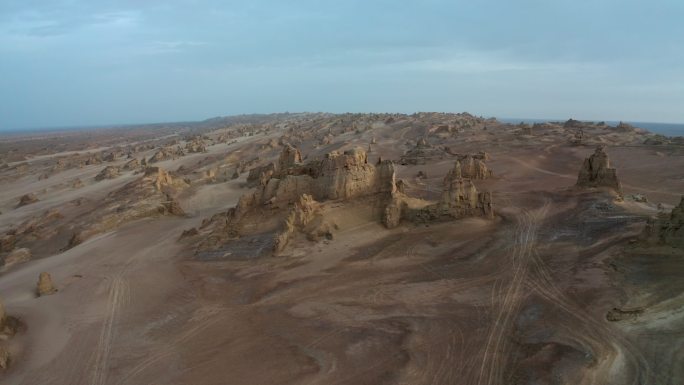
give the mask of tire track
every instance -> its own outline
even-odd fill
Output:
[[[548,200],[542,207],[534,212],[524,211],[518,219],[516,224],[515,239],[511,254],[512,278],[507,286],[500,285],[498,291],[495,283],[492,292],[492,307],[496,306],[497,301],[499,303],[497,315],[487,337],[487,341],[484,347],[477,381],[477,385],[489,385],[502,383],[502,375],[509,344],[504,338],[525,296],[523,292],[528,271],[529,261],[533,253],[539,225],[546,214],[550,205]],[[495,298],[495,292],[500,299]]]

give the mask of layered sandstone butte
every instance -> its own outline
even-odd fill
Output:
[[[651,243],[656,243],[668,245],[673,247],[684,248],[684,196],[682,196],[680,203],[674,207],[669,215],[664,215],[658,218],[649,221],[644,231],[644,238]]]
[[[598,146],[595,151],[590,157],[585,159],[582,167],[579,173],[576,185],[579,187],[607,187],[613,189],[620,194],[622,190],[615,169],[610,167],[609,159],[604,146]]]

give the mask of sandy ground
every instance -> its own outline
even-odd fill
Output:
[[[649,148],[615,147],[608,149],[627,194],[645,193],[651,203],[617,202],[602,192],[583,192],[572,189],[580,163],[594,148],[543,142],[504,144],[484,139],[496,134],[487,133],[452,143],[460,152],[488,151],[495,178],[477,182],[478,189],[494,191],[497,217],[494,221],[475,218],[425,225],[406,224],[387,231],[361,203],[331,202],[329,214],[340,227],[333,239],[315,243],[300,238],[280,257],[256,257],[236,253],[222,259],[198,260],[179,238],[181,232],[235,205],[244,191],[245,174],[236,180],[196,185],[179,199],[188,216],[142,219],[97,236],[65,252],[21,264],[0,276],[0,294],[8,313],[21,319],[27,329],[7,342],[13,358],[10,368],[0,375],[2,384],[623,384],[679,384],[684,378],[684,299],[678,285],[666,293],[663,282],[682,280],[667,272],[682,271],[682,258],[663,259],[657,270],[650,269],[639,252],[625,253],[622,248],[640,233],[647,216],[656,213],[655,203],[675,204],[684,190],[684,157],[678,152],[662,155]],[[115,179],[99,182],[90,181],[105,165],[66,170],[48,179],[19,178],[0,193],[0,228],[4,228],[82,196],[95,201],[137,177],[130,171]],[[416,137],[410,126],[401,130],[343,134],[330,147],[366,146],[371,136],[379,140],[370,158],[397,159],[406,148],[396,144]],[[428,200],[438,197],[442,178],[454,161],[448,157],[425,165],[397,166],[398,177],[406,179],[412,192]],[[242,137],[238,143],[212,145],[207,152],[158,163],[172,171],[213,155],[251,157],[255,152],[245,146],[279,136]],[[638,307],[646,310],[638,319],[609,323],[605,314],[614,307]],[[59,292],[36,299],[34,286],[41,271],[50,272]],[[14,209],[18,195],[46,189],[38,203]],[[87,183],[82,189],[50,187],[77,177]],[[313,155],[329,149],[307,143]],[[415,180],[418,171],[427,171],[428,179]]]

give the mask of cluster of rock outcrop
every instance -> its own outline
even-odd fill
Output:
[[[397,227],[403,219],[420,222],[468,217],[477,217],[494,218],[492,196],[490,192],[478,192],[471,178],[466,178],[462,173],[462,167],[459,161],[456,161],[454,166],[444,178],[441,198],[439,202],[417,208],[411,207],[406,196],[399,191],[393,192],[391,200],[384,211],[383,222],[387,228]]]
[[[176,159],[185,155],[185,153],[180,146],[172,147],[174,146],[168,146],[170,147],[165,147],[158,150],[148,161],[150,163],[154,163],[166,160]]]
[[[654,244],[665,244],[673,247],[684,248],[684,196],[682,196],[680,203],[672,209],[669,215],[663,214],[656,218],[649,220],[643,234],[643,238],[648,242]]]
[[[27,247],[32,247],[32,243],[39,240],[42,241],[50,239],[59,233],[61,222],[64,217],[58,209],[52,209],[27,219],[17,225],[13,226],[0,236],[0,259],[4,268],[24,262],[30,259],[32,255],[31,250]]]
[[[348,201],[360,198],[369,199],[373,206],[382,208],[379,218],[388,228],[397,226],[402,219],[424,221],[459,218],[467,216],[493,217],[493,211],[490,193],[479,193],[474,186],[471,179],[463,176],[461,163],[456,161],[454,168],[445,178],[443,195],[439,202],[432,204],[423,201],[417,208],[411,205],[413,199],[405,195],[402,182],[396,180],[394,166],[391,161],[380,161],[376,164],[369,164],[366,152],[359,148],[341,152],[330,152],[322,158],[304,162],[298,149],[289,145],[284,147],[276,164],[254,169],[250,180],[258,184],[255,190],[242,196],[236,206],[223,215],[215,216],[204,222],[200,230],[211,228],[209,235],[200,244],[199,251],[218,247],[226,240],[241,236],[243,225],[248,218],[253,222],[266,222],[264,209],[271,211],[292,207],[285,217],[284,223],[274,238],[274,252],[281,252],[294,234],[303,233],[310,239],[330,238],[335,225],[326,221],[319,202],[334,200]],[[475,167],[475,171],[467,169],[472,175],[487,177],[488,173]],[[202,235],[197,231],[188,231],[184,237]]]
[[[67,249],[76,246],[93,235],[114,229],[122,224],[130,221],[147,217],[162,215],[185,215],[184,211],[174,196],[180,191],[188,187],[188,183],[181,178],[175,177],[160,167],[147,167],[143,176],[108,194],[102,204],[102,209],[95,212],[84,218],[82,228],[74,233],[67,245]]]
[[[610,162],[604,146],[598,146],[593,154],[589,157],[585,159],[581,169],[580,169],[576,185],[579,187],[606,187],[614,189],[616,192],[621,193],[622,189],[616,173],[615,169],[610,167]]]

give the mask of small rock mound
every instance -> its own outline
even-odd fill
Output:
[[[19,202],[17,207],[21,207],[30,204],[34,203],[39,201],[35,194],[31,193],[24,195],[20,197]]]
[[[39,278],[37,285],[37,292],[38,296],[43,296],[53,294],[58,291],[53,284],[50,274],[46,272],[41,272]]]
[[[609,159],[604,146],[598,146],[593,154],[589,157],[585,159],[582,167],[579,173],[576,185],[579,187],[607,187],[613,189],[620,194],[622,190],[615,169],[610,167]]]

